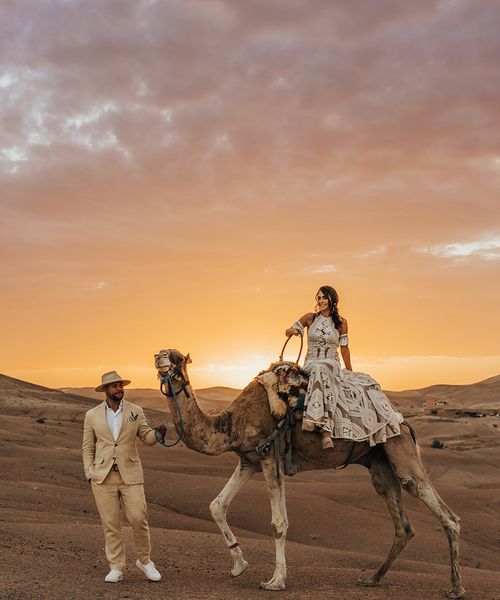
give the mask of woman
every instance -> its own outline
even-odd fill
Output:
[[[347,320],[338,314],[338,295],[334,288],[323,285],[316,294],[317,313],[307,313],[286,330],[286,336],[303,335],[305,326],[308,328],[308,349],[303,369],[309,373],[309,383],[305,401],[302,428],[309,431],[321,430],[322,434],[322,447],[326,449],[335,447],[332,438],[340,438],[358,441],[367,441],[372,445],[385,442],[387,438],[399,435],[403,416],[394,409],[376,381],[367,374],[352,371],[349,348]],[[338,345],[346,368],[342,370],[337,350]]]

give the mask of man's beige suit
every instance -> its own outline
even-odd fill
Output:
[[[105,535],[106,555],[111,568],[123,571],[125,564],[125,551],[121,529],[121,511],[122,507],[133,531],[137,555],[142,564],[147,564],[150,560],[150,544],[146,505],[143,487],[143,472],[141,462],[137,452],[136,443],[138,437],[148,446],[156,443],[155,433],[146,420],[142,408],[123,400],[123,408],[122,423],[119,435],[115,441],[106,419],[106,401],[88,411],[85,416],[82,449],[85,476],[91,483],[97,507],[101,517]],[[118,470],[114,470],[113,464],[117,465]]]

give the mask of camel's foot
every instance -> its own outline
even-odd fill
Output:
[[[364,587],[374,587],[378,585],[379,581],[375,579],[371,578],[366,578],[368,579],[358,579],[358,585],[360,585]]]
[[[273,576],[273,578],[267,582],[261,582],[259,587],[264,590],[273,591],[281,591],[285,589],[285,581],[283,577],[279,577]]]
[[[247,561],[243,559],[238,559],[240,560],[235,561],[233,567],[230,572],[231,577],[236,577],[242,574],[247,568],[249,563]]]
[[[457,599],[457,600],[463,598],[465,595],[465,590],[461,585],[456,588],[447,593],[447,597],[454,600]]]

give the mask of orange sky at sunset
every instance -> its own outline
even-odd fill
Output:
[[[0,187],[1,319],[0,373],[54,387],[98,385],[101,373],[115,368],[136,387],[156,387],[153,354],[163,347],[192,353],[191,378],[195,388],[222,384],[240,388],[278,356],[288,325],[313,308],[318,285],[333,284],[340,294],[340,311],[349,321],[353,368],[371,373],[387,389],[415,388],[434,383],[469,383],[500,373],[500,70],[500,7],[480,0],[365,1],[171,0],[160,1],[22,0],[0,5]],[[292,340],[291,358],[299,344]]]

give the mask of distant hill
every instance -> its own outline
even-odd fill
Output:
[[[91,387],[53,389],[23,381],[0,374],[0,409],[9,414],[31,414],[35,411],[57,411],[62,408],[75,414],[85,411],[104,399],[103,394],[95,392]],[[500,408],[500,374],[475,383],[465,385],[437,384],[418,389],[399,391],[386,391],[393,404],[405,413],[416,414],[426,399],[444,400],[451,406],[474,409]],[[229,387],[218,386],[195,390],[201,408],[210,413],[219,412],[226,407],[240,394],[241,390]],[[126,399],[147,409],[164,413],[169,411],[167,403],[159,389],[143,388],[126,388]]]
[[[474,383],[465,385],[443,384],[437,384],[419,389],[400,391],[401,392],[386,391],[387,394],[395,405],[403,409],[420,408],[426,399],[432,399],[445,401],[451,406],[455,406],[460,408],[481,409],[500,407],[500,375],[499,375]]]
[[[467,385],[437,384],[418,389],[413,389],[401,391],[389,391],[385,392],[396,407],[402,410],[411,412],[421,409],[424,400],[431,398],[437,400],[446,400],[448,404],[462,408],[478,409],[485,408],[500,407],[500,374],[488,379]],[[222,410],[234,400],[242,390],[220,386],[195,390],[198,399],[201,407],[209,412]],[[126,393],[127,399],[144,407],[156,410],[168,410],[164,398],[158,389],[140,388],[127,388]],[[102,399],[102,394],[95,393],[93,388],[62,388],[64,392]]]
[[[239,394],[242,390],[221,386],[201,389],[195,391],[200,407],[204,410],[210,412],[218,412],[222,410],[232,402]],[[161,393],[159,389],[143,388],[132,388],[126,387],[125,394],[126,399],[141,406],[146,409],[169,412],[167,401]],[[104,400],[104,393],[94,392],[94,388],[86,387],[80,388],[61,388],[62,392],[75,395],[94,398],[101,401]]]
[[[72,393],[66,393],[62,391],[30,383],[0,374],[0,410],[3,414],[16,415],[47,416],[51,418],[70,418],[85,412],[97,404],[94,399]]]

